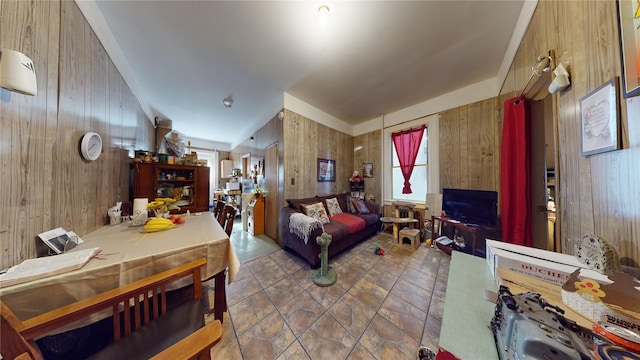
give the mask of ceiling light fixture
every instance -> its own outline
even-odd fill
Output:
[[[223,98],[223,103],[226,108],[231,108],[233,103],[233,99],[232,97],[228,97],[224,99]]]
[[[327,25],[329,19],[330,11],[328,5],[321,5],[318,9],[319,21],[320,25],[324,25],[323,26]]]
[[[19,93],[33,96],[37,94],[37,84],[34,64],[30,58],[20,52],[8,49],[1,49],[0,54],[0,87]]]

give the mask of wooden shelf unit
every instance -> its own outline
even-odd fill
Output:
[[[180,210],[173,210],[172,213],[199,212],[209,211],[209,184],[210,168],[203,166],[195,166],[153,163],[141,163],[133,162],[131,168],[131,174],[133,183],[132,190],[132,199],[139,198],[146,198],[150,201],[159,197],[170,197],[181,196],[181,200],[188,201],[188,205],[180,205]],[[189,189],[187,195],[180,195],[185,188]]]

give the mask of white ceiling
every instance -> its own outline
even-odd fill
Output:
[[[500,81],[500,75],[511,63],[510,44],[520,40],[514,33],[518,27],[526,27],[529,17],[519,21],[525,0],[479,1],[209,1],[78,1],[78,4],[130,86],[149,115],[172,120],[173,128],[186,136],[236,146],[267,122],[284,107],[284,92],[352,126],[489,79]],[[323,3],[330,6],[330,16],[326,27],[319,23],[317,9]],[[225,108],[222,102],[229,95],[235,100],[231,109]]]

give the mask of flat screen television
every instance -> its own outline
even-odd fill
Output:
[[[445,213],[447,217],[468,224],[490,226],[497,226],[497,209],[498,193],[495,191],[464,189],[444,188],[442,195],[442,209]]]

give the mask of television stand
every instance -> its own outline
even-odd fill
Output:
[[[432,226],[431,239],[433,244],[436,238],[442,231],[442,224],[448,224],[461,231],[471,234],[471,254],[475,256],[477,247],[477,240],[479,236],[488,237],[498,240],[501,238],[499,228],[474,224],[466,224],[456,220],[440,216],[431,216]],[[435,231],[436,227],[436,221],[441,222],[437,232]]]

